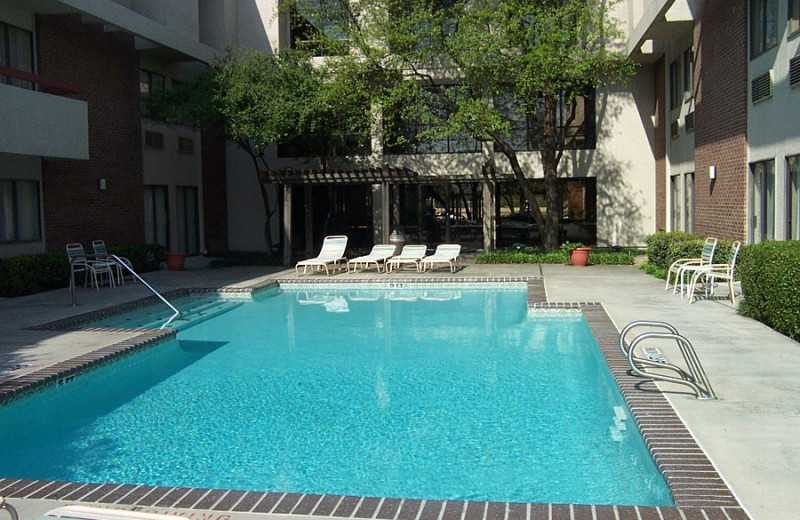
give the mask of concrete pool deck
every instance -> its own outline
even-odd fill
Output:
[[[663,290],[663,283],[630,266],[594,266],[579,268],[561,265],[525,266],[514,265],[492,266],[468,264],[453,276],[445,268],[421,275],[408,271],[378,275],[373,271],[355,274],[341,273],[330,277],[331,281],[420,277],[425,278],[501,278],[543,275],[548,302],[600,302],[618,329],[634,320],[657,320],[670,322],[693,343],[720,400],[699,402],[682,387],[663,385],[667,398],[753,520],[795,517],[796,490],[800,488],[800,444],[796,440],[800,420],[800,345],[755,321],[739,316],[726,300],[702,300],[690,305],[686,300]],[[77,288],[78,307],[72,307],[67,289],[0,301],[0,368],[21,367],[0,377],[0,383],[132,337],[130,332],[45,331],[28,329],[34,326],[141,298],[149,294],[141,284],[129,283],[121,288],[96,290]],[[247,267],[213,270],[198,268],[177,272],[159,271],[143,275],[160,291],[191,287],[248,286],[274,279],[296,279],[294,270]],[[56,505],[44,501],[9,499],[22,512],[21,518],[33,518]],[[302,278],[315,281],[325,279],[325,275],[310,275]],[[664,353],[672,360],[668,348]]]

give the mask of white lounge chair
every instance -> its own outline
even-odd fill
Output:
[[[709,237],[705,240],[700,258],[681,258],[673,262],[668,269],[665,290],[669,289],[670,280],[674,273],[673,286],[673,294],[676,292],[678,287],[681,286],[681,294],[683,294],[683,289],[686,284],[686,271],[695,266],[701,266],[713,263],[712,262],[717,243],[717,238]]]
[[[741,246],[741,242],[734,240],[728,255],[727,263],[721,264],[707,264],[701,268],[697,269],[692,277],[689,287],[687,297],[690,303],[694,301],[698,283],[702,278],[705,294],[713,294],[714,286],[717,280],[724,280],[728,282],[729,295],[731,303],[735,306],[735,294],[734,290],[735,272],[735,265]]]
[[[329,236],[325,237],[320,252],[317,257],[299,261],[296,265],[296,275],[300,276],[299,268],[303,266],[303,274],[306,274],[308,267],[312,268],[312,272],[325,270],[326,275],[330,275],[330,269],[337,270],[342,269],[346,269],[347,260],[345,254],[348,238],[347,236],[341,235],[339,236]]]
[[[396,245],[387,244],[373,245],[372,250],[366,255],[357,257],[348,261],[347,266],[349,272],[356,273],[359,267],[363,270],[369,269],[370,265],[374,265],[379,274],[383,265],[385,268],[386,262],[396,253]]]
[[[450,271],[454,273],[461,264],[461,258],[460,253],[461,249],[461,245],[457,244],[439,244],[433,255],[427,256],[422,259],[420,269],[422,271],[429,269],[434,269],[436,264],[443,264],[449,266]]]
[[[386,264],[387,272],[390,272],[401,269],[404,265],[413,265],[418,272],[420,272],[420,261],[425,257],[427,250],[427,246],[423,245],[405,245],[402,249],[400,254],[389,259]]]

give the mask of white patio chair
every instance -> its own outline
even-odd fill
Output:
[[[90,283],[98,290],[104,275],[108,276],[108,282],[110,287],[115,287],[113,267],[110,262],[87,259],[87,256],[81,243],[71,243],[66,245],[66,250],[69,262],[71,282],[74,283],[74,277],[76,273],[84,272],[84,287]]]
[[[735,267],[737,259],[741,246],[741,242],[734,241],[729,252],[727,262],[723,264],[707,264],[701,268],[697,269],[692,277],[689,287],[687,297],[691,304],[694,300],[698,282],[702,279],[704,290],[706,295],[713,294],[715,283],[719,280],[727,281],[731,303],[735,306],[735,294],[734,290],[735,272]]]
[[[396,253],[396,246],[391,244],[380,244],[374,245],[369,254],[357,257],[348,261],[347,266],[349,272],[356,273],[359,267],[363,271],[369,269],[370,265],[374,265],[379,274],[383,265],[384,269],[387,261]]]
[[[123,285],[125,280],[123,272],[126,266],[131,270],[133,270],[132,263],[127,258],[118,256],[119,261],[108,256],[107,249],[103,240],[95,240],[91,243],[94,250],[95,260],[105,262],[112,264],[112,269],[116,271],[117,281],[117,285]]]
[[[347,268],[347,258],[344,256],[348,240],[348,236],[340,235],[338,236],[328,236],[324,238],[322,247],[317,257],[299,261],[296,265],[296,275],[300,276],[299,268],[303,266],[303,274],[306,274],[309,267],[315,272],[325,270],[326,275],[330,275],[330,269],[337,270]]]
[[[685,277],[686,271],[696,266],[702,266],[712,263],[717,243],[717,239],[712,237],[707,237],[704,243],[700,258],[682,258],[674,261],[669,267],[666,281],[665,290],[669,289],[670,280],[674,273],[673,286],[673,295],[676,291],[680,284],[682,294],[686,283]]]
[[[457,244],[439,244],[433,255],[425,256],[421,261],[421,265],[420,270],[424,272],[428,269],[434,269],[436,264],[440,264],[447,265],[453,273],[461,266],[461,245]]]

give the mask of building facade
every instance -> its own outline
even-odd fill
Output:
[[[796,0],[662,0],[650,2],[629,1],[629,52],[635,59],[655,63],[656,129],[656,220],[658,229],[692,231],[701,234],[753,242],[798,239],[798,156],[800,152],[800,38],[800,3]]]
[[[299,26],[290,17],[278,14],[276,0],[0,0],[0,256],[63,250],[65,243],[103,239],[109,244],[159,243],[168,249],[194,254],[230,250],[250,251],[266,249],[261,183],[266,183],[276,215],[270,224],[288,259],[318,246],[324,234],[346,232],[360,248],[387,239],[395,228],[428,245],[450,240],[485,248],[538,241],[538,233],[526,210],[532,202],[521,198],[504,158],[488,143],[465,139],[418,142],[401,150],[384,147],[379,128],[357,158],[341,158],[324,171],[315,158],[275,146],[270,152],[271,173],[257,175],[249,159],[217,134],[143,120],[139,94],[190,78],[232,45],[270,53],[314,32],[314,21]],[[620,88],[590,93],[581,108],[582,145],[566,152],[562,162],[563,238],[607,246],[641,246],[647,234],[660,230],[682,230],[749,241],[800,239],[800,78],[798,0],[626,0],[616,10],[630,56],[640,64],[636,75]],[[519,153],[536,190],[542,176],[537,151]]]

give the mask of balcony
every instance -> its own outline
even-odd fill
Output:
[[[7,153],[65,159],[89,159],[88,132],[88,103],[69,97],[79,94],[78,87],[30,73],[5,67],[0,67],[0,78],[13,78],[31,85],[35,85],[38,90],[18,87],[0,82],[0,97],[3,101],[0,107],[0,152]]]

